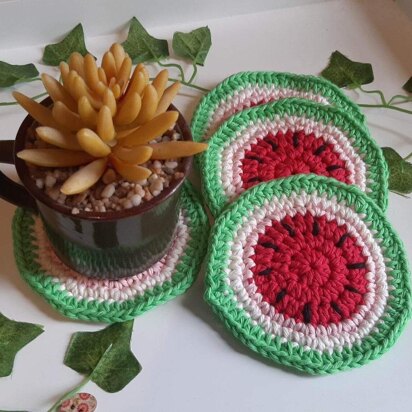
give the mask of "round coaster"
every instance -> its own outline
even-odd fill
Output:
[[[206,250],[209,226],[207,217],[202,207],[200,198],[188,182],[183,189],[181,215],[174,240],[168,252],[161,260],[144,272],[118,280],[104,280],[87,278],[67,267],[55,254],[47,238],[40,218],[23,209],[17,209],[13,223],[14,251],[18,269],[28,284],[56,309],[69,318],[110,323],[130,320],[146,311],[183,293],[192,285],[199,271]]]
[[[204,195],[213,215],[217,216],[226,205],[234,200],[244,191],[261,182],[297,174],[305,174],[312,173],[334,178],[347,184],[355,185],[370,196],[382,209],[386,210],[388,194],[388,169],[381,150],[365,129],[355,120],[339,109],[329,106],[324,106],[300,99],[286,99],[281,101],[255,107],[238,113],[222,125],[209,141],[208,149],[200,158],[200,167]]]
[[[360,366],[379,357],[395,343],[411,314],[411,296],[410,273],[403,245],[380,209],[356,187],[343,184],[335,180],[315,175],[298,175],[261,184],[243,194],[220,215],[212,230],[208,255],[206,299],[233,334],[251,349],[276,362],[312,374],[326,374]]]
[[[360,122],[364,123],[364,116],[357,105],[353,102],[336,86],[327,80],[320,77],[288,73],[268,72],[241,72],[227,78],[214,89],[203,97],[194,114],[191,125],[194,141],[201,141],[209,139],[222,123],[235,113],[254,106],[286,98],[296,97],[313,101],[325,105],[330,105],[340,108]]]

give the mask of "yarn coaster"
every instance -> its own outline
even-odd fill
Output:
[[[78,273],[67,267],[55,254],[47,238],[40,218],[23,209],[17,209],[14,217],[13,226],[14,248],[17,265],[22,276],[28,284],[56,309],[69,318],[110,323],[129,320],[185,292],[193,283],[199,271],[207,246],[208,228],[208,219],[201,205],[201,201],[191,185],[187,183],[182,192],[182,208],[175,238],[168,252],[161,260],[145,271],[119,280],[110,280],[92,279]]]
[[[213,215],[217,216],[225,206],[247,189],[261,182],[292,175],[312,173],[334,178],[347,184],[354,184],[370,196],[382,209],[386,210],[388,194],[388,169],[381,150],[365,129],[355,119],[339,109],[329,106],[324,106],[300,99],[286,99],[281,101],[259,106],[237,113],[221,126],[208,142],[208,150],[200,156],[200,168],[204,196]]]
[[[360,366],[379,357],[395,343],[411,314],[411,296],[410,273],[404,247],[383,213],[372,200],[354,186],[349,186],[332,179],[314,175],[297,175],[291,177],[263,183],[244,193],[219,216],[212,230],[207,260],[206,299],[233,334],[252,350],[278,363],[312,374],[327,374]]]
[[[289,73],[267,72],[241,72],[227,78],[214,89],[203,97],[194,114],[191,125],[193,138],[196,142],[209,139],[222,123],[235,113],[254,106],[286,98],[296,97],[313,101],[325,105],[330,105],[340,108],[360,122],[364,123],[364,116],[357,105],[353,102],[335,85],[324,78],[307,75],[301,75]]]

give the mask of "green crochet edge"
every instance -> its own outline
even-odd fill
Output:
[[[291,98],[254,107],[235,114],[221,126],[208,142],[208,150],[199,156],[199,163],[202,182],[202,191],[207,204],[214,216],[218,216],[229,201],[221,185],[219,175],[222,167],[220,163],[222,150],[236,140],[238,133],[258,120],[273,119],[277,116],[293,115],[310,117],[325,124],[331,123],[347,133],[352,138],[352,146],[358,149],[363,155],[363,160],[368,166],[367,174],[371,182],[368,187],[371,191],[368,195],[380,206],[382,210],[386,210],[388,202],[388,181],[389,171],[381,149],[371,137],[368,131],[351,116],[341,110],[334,107],[321,105],[306,100]]]
[[[192,133],[194,141],[204,141],[203,137],[208,129],[210,119],[219,104],[224,100],[231,96],[237,91],[253,85],[266,86],[277,86],[280,88],[289,88],[307,92],[311,92],[323,96],[333,105],[343,110],[354,117],[363,124],[365,117],[360,110],[359,106],[353,102],[335,85],[329,81],[323,78],[310,75],[300,75],[291,73],[273,72],[241,72],[228,77],[223,81],[214,89],[202,98],[193,116],[191,124]]]
[[[177,266],[172,279],[160,285],[131,301],[109,303],[105,302],[101,303],[95,301],[79,300],[70,295],[65,291],[60,290],[60,283],[52,281],[51,277],[46,274],[37,262],[36,248],[34,244],[35,238],[32,230],[34,222],[33,214],[27,210],[19,208],[14,215],[13,226],[14,253],[18,269],[24,280],[54,308],[68,318],[106,323],[121,322],[130,320],[159,305],[166,302],[183,293],[192,285],[196,278],[206,252],[209,229],[209,222],[202,205],[200,197],[191,184],[185,183],[182,193],[182,206],[188,214],[190,222],[190,239],[185,252]]]
[[[292,177],[262,183],[244,193],[222,213],[216,221],[211,233],[207,258],[205,299],[235,337],[255,352],[277,363],[314,375],[329,374],[361,366],[383,355],[397,340],[411,316],[412,311],[411,300],[410,270],[402,242],[386,219],[384,214],[373,201],[355,187],[346,185],[332,179],[314,175],[297,175]],[[262,206],[269,200],[293,193],[302,192],[324,194],[329,198],[336,197],[336,202],[344,202],[349,205],[358,213],[364,214],[364,220],[382,241],[384,256],[390,260],[385,264],[391,268],[391,279],[388,283],[392,286],[388,299],[388,308],[376,326],[377,331],[372,333],[359,344],[331,354],[321,354],[314,350],[303,351],[302,348],[292,346],[291,342],[281,343],[279,337],[272,338],[258,325],[252,324],[250,318],[237,305],[233,291],[228,284],[225,273],[228,262],[228,253],[234,235],[253,208]]]

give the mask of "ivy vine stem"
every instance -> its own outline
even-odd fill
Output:
[[[197,74],[197,65],[195,64],[193,64],[193,72],[188,82],[190,84],[192,83],[195,78]]]
[[[357,104],[361,107],[378,108],[384,108],[401,112],[403,113],[412,114],[412,111],[398,107],[393,104],[394,100],[402,98],[403,100],[402,104],[412,100],[409,96],[400,95],[396,95],[391,98],[388,101],[381,90],[368,90],[364,89],[360,84],[356,88],[367,94],[378,94],[381,100],[381,104],[365,104],[361,103]]]
[[[210,92],[210,89],[204,88],[200,86],[194,85],[196,84],[191,84],[188,82],[180,80],[181,79],[171,78],[169,76],[169,81],[174,82],[179,82],[183,85],[187,87],[193,88],[203,92],[206,93]],[[150,80],[153,80],[155,78],[150,78]]]
[[[161,61],[157,61],[158,65],[162,67],[173,67],[179,70],[179,74],[181,78],[181,79],[182,84],[185,80],[184,71],[181,65],[174,63],[162,63]],[[189,82],[190,84],[190,81]]]
[[[382,104],[385,105],[387,105],[388,104],[382,91],[380,90],[368,90],[364,89],[360,84],[358,87],[362,92],[369,94],[377,94],[380,96]]]
[[[13,101],[11,102],[0,102],[0,106],[7,106],[16,105],[18,104],[17,101]],[[43,93],[30,97],[35,100],[37,99],[45,96],[49,94],[47,92],[43,92]]]
[[[210,89],[205,88],[198,86],[194,84],[190,84],[189,82],[181,81],[178,79],[173,78],[169,78],[170,81],[175,81],[173,82],[179,81],[184,85],[188,87],[190,87],[196,89],[205,93],[211,92],[210,91]]]
[[[373,108],[384,108],[401,112],[408,114],[412,114],[412,110],[403,109],[392,105],[386,104],[368,104],[358,103],[358,106],[362,107]]]
[[[46,412],[56,412],[58,407],[66,400],[71,398],[72,397],[77,393],[90,381],[91,377],[91,375],[84,377],[84,379],[76,387],[65,394],[60,398],[56,401],[56,403]]]
[[[388,104],[402,104],[407,103],[412,101],[412,97],[403,95],[395,95],[389,100]],[[401,99],[401,101],[395,103],[396,98],[397,99]]]

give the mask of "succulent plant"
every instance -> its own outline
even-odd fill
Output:
[[[61,192],[67,195],[78,194],[92,187],[102,176],[110,165],[124,178],[130,181],[144,180],[150,176],[151,170],[140,165],[151,159],[160,160],[190,156],[203,151],[207,148],[207,144],[188,141],[151,142],[175,126],[178,116],[178,111],[166,111],[181,87],[179,82],[172,83],[168,88],[168,71],[162,69],[150,83],[148,72],[143,64],[138,64],[132,72],[132,61],[121,45],[116,43],[103,55],[101,67],[97,66],[95,59],[90,53],[84,57],[78,53],[73,53],[67,62],[60,63],[62,84],[50,75],[42,74],[41,78],[46,89],[53,102],[53,106],[49,109],[17,91],[13,94],[18,103],[41,125],[35,129],[37,138],[46,143],[44,148],[31,148],[20,151],[17,156],[32,165],[44,167],[66,167],[81,166],[61,186]]]

